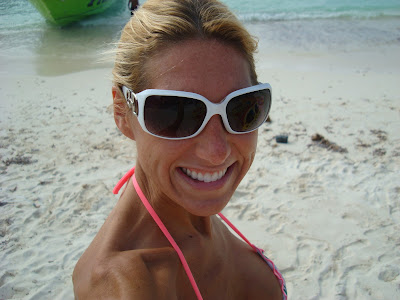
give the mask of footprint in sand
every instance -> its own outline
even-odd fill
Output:
[[[381,271],[378,276],[379,279],[385,282],[391,282],[395,280],[400,274],[400,269],[398,266],[390,265],[386,265],[385,268],[385,270]]]

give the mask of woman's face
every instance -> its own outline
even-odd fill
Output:
[[[194,138],[175,141],[158,138],[144,132],[137,120],[133,115],[130,122],[137,147],[137,162],[136,177],[143,190],[150,194],[150,201],[155,205],[170,206],[174,209],[178,206],[195,215],[202,216],[208,216],[220,212],[228,202],[240,182],[250,167],[255,155],[257,140],[257,130],[251,133],[238,135],[229,134],[225,129],[220,116],[214,115],[202,132]],[[248,64],[242,55],[234,48],[213,40],[190,40],[172,46],[150,59],[146,66],[147,74],[150,74],[148,89],[160,89],[192,92],[202,95],[211,101],[217,103],[230,93],[236,90],[251,86],[250,73]]]

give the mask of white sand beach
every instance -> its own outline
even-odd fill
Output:
[[[265,250],[267,255],[275,262],[286,279],[289,299],[400,299],[400,42],[352,44],[324,44],[325,36],[319,36],[318,43],[305,45],[272,37],[265,25],[252,24],[248,28],[260,38],[260,49],[256,57],[260,82],[270,82],[273,93],[271,121],[259,130],[258,152],[254,164],[223,213],[253,242]],[[99,67],[53,76],[42,76],[37,70],[43,67],[43,60],[28,58],[22,60],[0,52],[0,299],[73,299],[71,275],[76,262],[93,238],[118,199],[111,191],[115,183],[135,162],[134,144],[119,133],[113,121],[111,102],[111,65],[102,63]],[[277,143],[274,136],[282,134],[288,135],[288,144]],[[316,133],[325,138],[316,142],[311,139]]]

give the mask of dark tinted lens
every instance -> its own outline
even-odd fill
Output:
[[[206,107],[204,103],[195,99],[171,96],[149,96],[146,100],[144,111],[144,119],[146,127],[151,133],[164,137],[173,138],[186,137],[195,133],[200,127],[206,115]]]
[[[232,129],[237,132],[245,132],[253,130],[260,126],[266,119],[270,109],[271,103],[271,97],[270,90],[266,89],[266,90],[257,91],[235,97],[236,98],[231,99],[227,106],[227,115],[229,123]]]

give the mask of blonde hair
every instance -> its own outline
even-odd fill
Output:
[[[257,48],[257,43],[227,6],[216,0],[147,0],[134,14],[125,26],[118,44],[113,72],[114,85],[120,87],[124,85],[136,92],[141,91],[146,88],[147,80],[145,64],[154,55],[170,45],[182,41],[199,38],[204,39],[213,39],[234,47],[243,54],[249,65],[252,83],[257,84],[257,77],[255,69],[254,54]],[[115,108],[122,114],[127,111],[125,103],[114,103]]]

